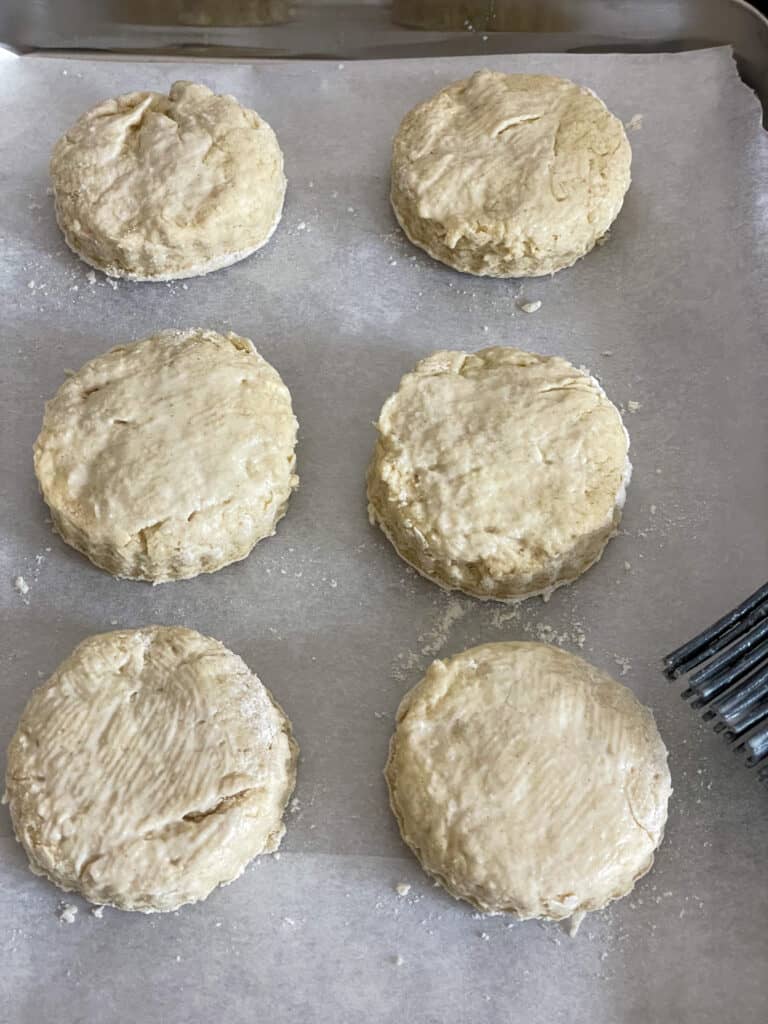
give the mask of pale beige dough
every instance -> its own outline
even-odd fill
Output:
[[[628,690],[586,662],[555,647],[534,643],[496,643],[475,647],[445,661],[434,661],[423,680],[401,702],[386,771],[392,807],[403,837],[426,870],[457,898],[467,900],[484,912],[509,912],[519,918],[560,919],[598,909],[627,894],[650,868],[663,835],[671,789],[666,750],[652,716]]]
[[[298,429],[289,392],[276,370],[258,354],[250,341],[236,335],[195,329],[166,332],[117,348],[93,360],[69,377],[46,407],[42,428],[34,449],[35,471],[55,528],[62,538],[100,567],[117,576],[161,582],[214,571],[247,556],[258,541],[273,534],[297,482],[294,451]]]
[[[44,685],[32,694],[8,750],[6,795],[16,836],[27,853],[32,870],[68,891],[76,891],[92,902],[129,910],[166,911],[206,898],[216,886],[236,880],[254,856],[277,849],[285,830],[281,817],[295,784],[298,749],[285,713],[243,661],[217,641],[183,627],[150,627],[99,634],[83,641]]]
[[[591,91],[564,79],[541,75],[504,74],[485,70],[453,84],[413,109],[403,120],[394,143],[391,176],[391,201],[398,220],[409,239],[435,258],[460,271],[497,277],[542,276],[569,266],[592,249],[605,234],[620,211],[630,180],[631,151],[623,126]]]
[[[271,127],[253,111],[243,107],[232,96],[217,95],[203,85],[181,81],[173,84],[168,95],[152,92],[133,92],[103,102],[84,114],[56,144],[50,164],[57,219],[69,247],[87,263],[109,275],[137,280],[169,280],[205,274],[245,258],[267,242],[280,220],[286,186],[281,148]]]
[[[547,592],[576,578],[599,559],[608,540],[616,533],[631,471],[628,455],[629,439],[618,412],[595,379],[560,358],[531,354],[513,348],[493,347],[471,354],[461,351],[440,351],[422,360],[384,404],[377,425],[379,437],[368,473],[369,518],[381,527],[402,558],[433,582],[480,598],[512,601]]]

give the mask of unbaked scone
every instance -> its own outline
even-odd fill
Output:
[[[485,70],[453,84],[413,109],[403,120],[394,143],[391,177],[391,202],[398,220],[408,238],[432,256],[457,270],[483,276],[518,277],[547,275],[569,266],[592,249],[605,234],[620,211],[630,180],[631,151],[623,126],[594,93],[567,80],[545,75],[504,74]]]
[[[379,437],[368,473],[369,518],[379,525],[403,559],[429,579],[447,589],[456,589],[483,599],[516,600],[547,592],[576,578],[599,559],[608,540],[616,533],[631,471],[628,455],[629,439],[618,412],[595,379],[560,358],[531,354],[513,348],[493,347],[471,354],[461,351],[439,351],[418,363],[415,370],[402,378],[398,391],[384,403],[377,425]]]
[[[452,894],[487,912],[508,912],[520,918],[561,919],[599,908],[627,894],[652,865],[656,849],[662,840],[671,790],[666,751],[651,714],[628,690],[583,660],[554,647],[534,643],[492,643],[473,648],[445,661],[434,661],[423,680],[406,695],[399,708],[386,771],[392,808],[404,839],[426,870]]]
[[[50,164],[57,220],[69,247],[87,263],[113,277],[159,281],[200,275],[234,264],[266,244],[280,220],[286,186],[282,152],[272,128],[253,111],[243,107],[230,95],[217,95],[203,85],[181,81],[173,84],[168,95],[152,92],[134,92],[104,101],[84,114],[56,144]]]
[[[172,330],[117,348],[89,362],[66,380],[46,407],[42,428],[34,447],[35,472],[55,528],[62,538],[100,567],[117,576],[161,582],[214,571],[246,557],[258,541],[273,534],[298,480],[295,471],[296,422],[289,392],[276,370],[259,355],[250,340],[205,330]]]
[[[31,868],[64,889],[77,891],[90,901],[127,910],[166,911],[206,898],[215,887],[235,880],[255,855],[276,850],[284,833],[283,812],[295,784],[298,751],[288,719],[268,691],[240,658],[216,641],[187,628],[154,626],[95,635],[82,642],[46,683],[32,694],[8,750],[5,800],[9,803],[15,834],[27,853]]]

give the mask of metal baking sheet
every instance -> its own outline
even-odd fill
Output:
[[[108,910],[97,920],[80,899],[75,923],[60,923],[61,892],[28,871],[5,810],[0,815],[0,1020],[17,1024],[96,1022],[409,1021],[591,1021],[597,1024],[763,1022],[766,1007],[768,802],[765,792],[660,676],[659,657],[746,595],[766,577],[768,485],[765,322],[768,152],[757,101],[740,81],[727,48],[676,55],[537,55],[486,58],[491,68],[560,73],[591,86],[632,129],[633,185],[607,244],[553,279],[507,282],[460,276],[411,248],[397,228],[387,204],[389,147],[400,118],[416,101],[477,68],[474,58],[362,63],[180,64],[20,58],[0,61],[4,103],[1,226],[2,540],[0,582],[3,618],[0,742],[5,747],[30,692],[84,636],[115,626],[180,622],[221,639],[256,670],[289,712],[302,748],[298,788],[283,848],[198,906],[150,917]],[[629,898],[587,919],[573,941],[557,926],[480,917],[430,884],[398,839],[381,774],[396,705],[431,659],[481,641],[550,638],[612,672],[654,708],[668,747],[675,790],[667,833],[655,867]],[[439,347],[479,348],[497,342],[563,355],[592,369],[626,414],[635,469],[621,531],[599,564],[574,585],[513,609],[444,594],[409,570],[366,520],[363,480],[380,405],[418,358]],[[195,581],[158,586],[112,580],[54,538],[36,488],[30,456],[44,405],[69,370],[116,344],[171,325],[231,329],[252,338],[290,386],[300,424],[300,487],[275,538],[265,542],[244,562]],[[226,271],[176,285],[110,282],[68,253],[55,225],[46,169],[52,143],[83,110],[106,96],[135,89],[165,89],[176,78],[194,78],[239,97],[273,123],[285,151],[289,188],[283,222],[266,250]],[[521,312],[521,300],[542,300],[538,313]]]

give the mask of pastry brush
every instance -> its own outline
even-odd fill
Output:
[[[768,783],[768,582],[734,609],[701,633],[664,658],[664,673],[670,680],[687,675],[687,687],[681,695],[722,736],[738,754],[745,756],[747,767],[756,768],[761,781]]]

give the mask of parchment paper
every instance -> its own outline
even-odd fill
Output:
[[[2,543],[0,585],[5,627],[0,684],[0,742],[4,748],[31,691],[85,635],[119,626],[179,622],[213,635],[244,657],[288,710],[303,750],[296,801],[280,857],[264,858],[202,905],[155,917],[105,910],[102,920],[28,871],[5,810],[0,814],[0,1019],[17,1024],[96,1022],[477,1022],[763,1022],[766,1008],[768,797],[661,676],[658,659],[742,598],[766,577],[766,191],[768,156],[757,101],[739,81],[728,49],[676,55],[494,57],[484,63],[496,69],[561,73],[591,86],[625,122],[633,118],[633,185],[608,243],[553,279],[517,283],[461,277],[412,248],[397,230],[387,199],[390,143],[402,115],[416,102],[477,67],[471,58],[337,64],[105,62],[24,58],[2,64]],[[654,708],[670,753],[674,792],[667,834],[653,871],[626,900],[586,920],[574,941],[557,926],[480,917],[430,884],[401,843],[387,804],[381,772],[397,703],[431,659],[481,641],[550,637],[616,675]],[[407,569],[365,517],[363,480],[380,405],[418,358],[443,345],[476,349],[497,342],[560,355],[591,368],[626,414],[635,468],[622,529],[600,564],[574,585],[514,611],[445,595]],[[120,342],[182,324],[232,329],[251,338],[289,384],[300,423],[299,488],[276,537],[260,545],[248,560],[209,577],[157,587],[113,580],[54,538],[34,481],[30,454],[45,403],[70,369]],[[134,89],[165,89],[177,77],[199,79],[257,109],[275,128],[285,152],[289,187],[283,222],[266,250],[230,269],[181,284],[113,284],[68,253],[54,222],[46,168],[53,142],[83,110],[105,97]],[[80,907],[74,924],[59,923],[62,900]],[[517,309],[523,299],[543,301],[535,315]],[[18,575],[30,586],[25,596],[12,585]]]

